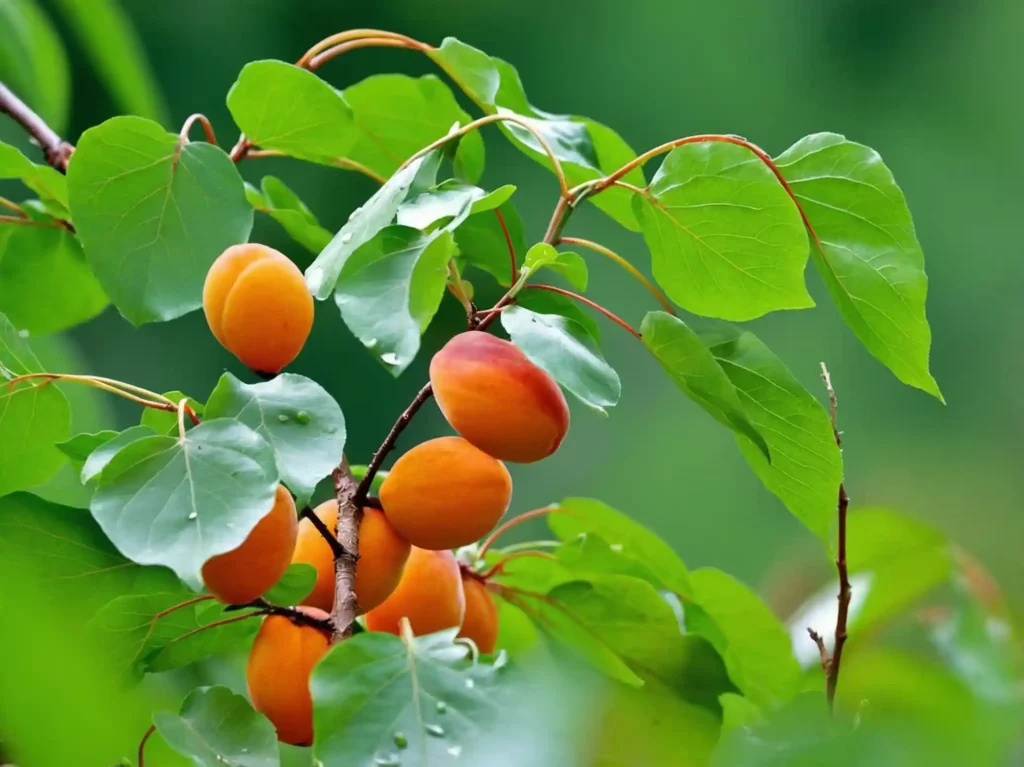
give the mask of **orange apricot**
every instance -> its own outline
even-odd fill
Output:
[[[311,330],[314,312],[313,301],[301,272],[290,259],[278,251],[260,244],[250,243],[230,247],[221,254],[210,268],[204,284],[203,307],[211,330],[220,343],[251,369],[265,373],[277,373],[299,354]]]
[[[568,430],[570,417],[566,401],[557,383],[543,370],[532,362],[514,344],[480,331],[468,331],[455,336],[433,357],[430,366],[430,377],[433,393],[443,414],[458,433],[481,450],[499,459],[530,464],[551,455],[560,445]]]
[[[283,485],[278,485],[272,508],[257,524],[240,546],[228,552],[211,557],[201,568],[202,578],[208,590],[219,600],[228,604],[244,604],[257,598],[277,583],[291,562],[298,531],[296,509],[291,495]]]
[[[423,635],[461,625],[466,604],[459,567],[452,552],[424,550],[413,546],[398,586],[388,598],[364,617],[368,630],[400,634],[400,618],[407,617],[415,635]]]
[[[454,436],[433,439],[412,448],[397,460],[381,486],[380,497],[386,516],[399,535],[415,546],[435,550],[456,548],[476,541],[494,527],[509,506],[512,489],[511,478],[503,463],[475,447],[463,438]]]
[[[410,551],[410,544],[399,536],[380,510],[366,507],[359,528],[359,556],[355,576],[355,591],[359,609],[362,613],[374,608],[386,599],[398,585]],[[298,538],[292,562],[311,564],[317,570],[317,579],[313,591],[301,602],[330,612],[333,608],[335,589],[335,567],[332,549],[309,519],[303,519],[299,524]],[[336,529],[338,514],[337,501],[332,499],[319,505],[314,512],[330,531]]]
[[[471,577],[462,577],[466,605],[465,616],[458,636],[472,639],[481,653],[492,653],[497,642],[499,626],[497,606],[492,595],[481,580]]]
[[[265,715],[275,726],[279,740],[293,745],[308,746],[313,742],[312,700],[309,688],[309,678],[314,667],[330,648],[330,634],[311,625],[299,625],[286,616],[272,615],[265,618],[255,638],[247,661],[247,682],[250,698],[255,709]],[[328,620],[328,614],[315,608],[303,607],[298,609],[310,617],[319,620]]]

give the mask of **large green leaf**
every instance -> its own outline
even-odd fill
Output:
[[[105,430],[97,433],[80,433],[63,442],[55,443],[57,448],[73,461],[83,463],[95,450],[118,436],[118,432],[111,430]]]
[[[0,4],[0,80],[6,83],[50,125],[59,132],[65,129],[69,112],[71,79],[66,52],[56,30],[45,13],[34,0],[7,0]]]
[[[461,261],[490,273],[502,286],[510,287],[513,271],[507,242],[500,221],[495,212],[482,212],[470,216],[456,228],[454,234]],[[526,242],[522,220],[513,203],[510,199],[496,209],[502,216],[508,229],[513,249],[520,263],[526,253]]]
[[[344,225],[305,272],[306,280],[310,290],[317,299],[324,300],[331,295],[348,260],[356,250],[371,240],[385,227],[391,223],[401,205],[417,183],[418,175],[422,169],[427,173],[436,168],[437,155],[433,153],[418,159],[405,168],[395,173],[365,204],[354,211]]]
[[[133,324],[174,319],[201,306],[203,281],[211,264],[228,246],[246,241],[251,229],[253,212],[245,197],[243,184],[235,166],[219,147],[197,142],[180,145],[177,137],[149,121],[134,117],[116,117],[84,132],[67,171],[73,219],[92,269],[117,308]]]
[[[142,438],[154,436],[156,432],[147,425],[141,424],[129,428],[104,441],[93,448],[85,459],[81,468],[80,477],[83,484],[87,484],[97,477],[117,453],[127,445]]]
[[[345,421],[340,406],[325,390],[313,381],[302,376],[286,373],[262,383],[246,384],[230,373],[225,373],[210,396],[206,409],[206,418],[234,418],[258,432],[272,445],[281,479],[296,496],[300,505],[305,505],[318,483],[341,462],[346,436]]]
[[[641,333],[644,343],[668,375],[684,393],[722,424],[751,441],[768,458],[769,446],[751,423],[744,411],[735,386],[702,340],[680,319],[664,312],[648,312],[641,326]]]
[[[800,678],[800,667],[793,655],[788,633],[759,597],[734,578],[716,569],[704,568],[690,573],[693,590],[693,603],[685,605],[685,619],[687,631],[707,638],[723,658],[730,677],[744,695],[761,706],[774,705],[788,700],[798,692]]]
[[[393,225],[380,231],[347,260],[337,282],[335,300],[349,329],[393,375],[397,376],[410,364],[419,349],[421,336],[439,307],[448,277],[447,266],[455,251],[453,236],[447,231],[425,234],[408,227]]]
[[[159,436],[140,438],[121,449],[100,472],[91,505],[92,514],[119,550],[135,562],[168,566],[193,587],[199,587],[201,566],[212,556],[237,548],[272,507],[279,478],[271,445],[252,429],[236,421],[225,419],[207,420],[181,437]]]
[[[839,484],[842,479],[842,458],[834,437],[829,417],[821,403],[805,389],[779,359],[752,333],[723,324],[698,332],[735,386],[747,418],[768,445],[771,457],[770,464],[758,447],[742,434],[737,433],[736,438],[744,457],[767,488],[777,496],[798,519],[828,545],[835,524]]]
[[[33,163],[15,147],[0,142],[0,179],[18,179],[37,194],[50,210],[56,215],[69,218],[67,180],[63,175],[50,166]]]
[[[806,289],[803,272],[808,256],[807,236],[797,209],[771,170],[747,150],[724,142],[683,145],[669,152],[651,184],[648,195],[635,197],[633,203],[652,257],[654,277],[672,300],[689,311],[706,316],[740,321],[749,320],[775,310],[807,308],[814,305]]]
[[[156,712],[153,717],[156,728],[174,750],[190,758],[196,767],[276,767],[281,764],[275,728],[267,718],[255,711],[243,696],[234,694],[226,686],[198,687],[186,696],[179,714],[163,711]]]
[[[517,305],[501,311],[501,322],[513,341],[529,358],[585,404],[602,414],[606,414],[605,408],[616,405],[621,395],[621,383],[618,375],[604,359],[596,342],[583,326],[573,320],[554,314],[539,314]]]
[[[867,349],[902,381],[941,398],[941,394],[928,366],[931,335],[925,312],[927,285],[923,256],[906,201],[887,166],[875,151],[831,132],[806,136],[776,159],[776,163],[791,186],[821,243],[814,251],[814,261],[843,317]]]
[[[450,179],[403,203],[397,212],[396,220],[399,224],[422,230],[426,230],[436,223],[443,223],[447,229],[457,229],[469,216],[501,208],[515,191],[516,187],[511,185],[504,185],[490,193],[478,187]]]
[[[495,697],[499,666],[471,661],[467,645],[452,644],[456,629],[417,638],[402,638],[382,633],[362,633],[336,645],[314,670],[309,684],[314,702],[314,757],[326,764],[396,764],[422,767],[454,761],[483,729],[494,724],[501,710]]]
[[[26,334],[16,329],[4,315],[0,313],[0,452],[3,456],[0,466],[0,496],[43,483],[54,475],[65,461],[65,456],[54,444],[67,439],[70,426],[70,413],[66,398],[52,383],[30,381],[12,386],[4,381],[19,375],[41,371],[41,366],[33,351]]]
[[[405,160],[419,150],[446,135],[454,123],[467,124],[472,118],[459,105],[447,85],[435,76],[429,75],[416,79],[400,74],[378,74],[344,89],[343,97],[352,110],[358,138],[346,156],[384,177],[392,175]],[[473,132],[461,138],[456,153],[456,165],[483,170],[484,145],[479,133]],[[474,183],[480,176],[474,169],[467,180]]]
[[[104,309],[108,303],[107,296],[89,268],[80,244],[74,235],[61,225],[40,222],[38,226],[12,224],[0,225],[0,310],[17,326],[34,334],[44,334],[64,330],[91,319]]]
[[[147,59],[143,44],[118,0],[55,0],[64,19],[91,60],[92,65],[122,112],[166,123],[167,110],[157,82]]]
[[[142,567],[127,560],[118,552],[85,510],[53,504],[26,493],[16,493],[0,498],[0,556],[7,561],[18,555],[25,563],[20,575],[49,589],[59,589],[62,600],[62,613],[67,620],[86,620],[111,599],[128,593],[175,589],[178,582],[170,572],[162,568]]]
[[[548,524],[561,540],[570,541],[583,533],[595,533],[612,546],[614,551],[641,564],[658,577],[663,588],[684,597],[690,597],[692,590],[687,567],[671,547],[654,533],[631,519],[624,514],[596,500],[581,498],[567,498],[556,507],[560,511],[551,513],[548,517]]]
[[[340,93],[316,75],[303,68],[280,61],[264,60],[247,63],[228,93],[227,105],[236,123],[250,141],[264,149],[274,149],[295,157],[330,163],[333,159],[346,156],[356,140],[356,133],[351,110]]]
[[[586,118],[550,114],[535,108],[529,103],[517,71],[506,62],[488,55],[450,36],[428,55],[487,113],[503,112],[521,115],[545,139],[562,165],[568,184],[573,185],[600,177],[617,169],[636,156],[630,147],[611,129]],[[621,189],[612,189],[592,198],[593,203],[621,224],[634,231],[640,229],[630,205],[629,193]],[[535,137],[521,126],[510,122],[501,122],[501,130],[521,151],[549,168],[550,161]],[[637,167],[622,180],[641,187],[646,183],[642,170]]]
[[[277,221],[294,240],[315,254],[320,253],[330,241],[333,235],[321,226],[309,208],[282,182],[274,176],[266,176],[262,179],[260,191],[246,183],[247,199],[257,211],[265,213]]]

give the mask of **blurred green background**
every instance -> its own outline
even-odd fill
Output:
[[[686,134],[714,131],[742,134],[775,155],[807,133],[831,129],[881,152],[910,201],[930,276],[929,311],[934,337],[932,366],[949,405],[899,384],[846,330],[813,269],[807,271],[817,309],[772,315],[751,325],[812,392],[821,392],[817,362],[829,363],[839,395],[849,490],[855,505],[888,505],[932,521],[991,567],[1019,611],[1024,605],[1023,531],[1020,432],[1024,427],[1020,382],[1024,369],[1024,270],[1020,235],[1024,66],[1019,40],[1024,28],[1024,4],[1016,0],[906,4],[867,0],[690,3],[649,0],[587,3],[479,0],[356,2],[257,0],[124,0],[167,101],[168,128],[176,129],[192,111],[209,115],[225,147],[237,138],[224,99],[243,63],[260,58],[297,59],[313,42],[334,31],[363,26],[393,29],[435,44],[450,34],[517,65],[532,101],[542,109],[588,115],[613,127],[637,150]],[[602,326],[607,357],[623,377],[623,400],[606,420],[574,406],[571,434],[558,454],[541,464],[515,467],[514,514],[570,495],[596,496],[650,526],[673,544],[690,566],[713,565],[735,574],[787,607],[797,598],[781,591],[809,556],[824,564],[820,547],[760,484],[743,461],[731,436],[679,393],[640,344],[610,324]],[[364,463],[424,379],[429,355],[462,326],[459,306],[446,300],[416,364],[395,382],[348,333],[332,303],[319,304],[313,336],[292,370],[320,381],[346,409],[351,461]],[[112,309],[72,334],[90,371],[158,390],[179,389],[204,399],[225,369],[252,378],[211,336],[200,312],[174,322],[133,329]],[[241,165],[249,182],[271,172],[291,185],[329,228],[336,228],[373,190],[373,183],[359,175],[283,160],[258,160]],[[553,178],[487,128],[488,164],[483,186],[514,182],[529,241],[540,239],[557,195]],[[69,140],[118,111],[68,34],[74,84]],[[427,62],[407,51],[357,51],[329,64],[321,73],[339,88],[377,71],[431,72]],[[648,294],[615,267],[594,257],[591,295],[636,325],[653,304]],[[644,242],[590,208],[575,216],[567,232],[603,242],[649,271]],[[260,216],[252,237],[286,251],[303,267],[312,259],[273,222]],[[401,448],[448,429],[432,403],[401,441]],[[126,403],[105,402],[118,427],[136,422],[139,413]],[[498,292],[479,272],[474,276],[481,305]],[[114,426],[101,415],[85,428]]]

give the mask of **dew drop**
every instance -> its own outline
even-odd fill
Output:
[[[408,745],[408,741],[405,735],[401,732],[395,732],[393,738],[395,744],[398,748],[405,749]]]
[[[22,329],[23,330],[19,330],[17,334],[19,338],[23,339],[28,338],[30,334],[28,330]]]
[[[380,767],[400,767],[401,763],[400,758],[397,754],[389,754],[391,753],[378,756],[374,758],[374,764]]]
[[[615,544],[610,544],[609,548],[614,552],[619,553],[623,551],[623,548],[622,544],[617,543]]]
[[[345,232],[340,236],[340,241],[342,244],[346,244],[351,241],[353,236],[351,232]]]
[[[470,678],[465,680],[465,687],[468,689],[473,689],[475,685],[475,683],[473,679]]]
[[[399,364],[400,358],[396,353],[392,352],[387,352],[381,355],[381,361],[388,365],[395,365]]]
[[[436,709],[439,714],[445,714],[447,711],[447,704],[443,701],[438,701],[436,705]]]
[[[446,751],[451,757],[457,758],[461,755],[462,751],[462,745],[455,745],[450,747]]]
[[[196,511],[192,511],[188,516],[188,520],[196,520],[198,515]]]
[[[425,731],[430,735],[436,737],[443,737],[445,733],[444,729],[440,726],[435,724],[426,724],[425,727]]]
[[[305,411],[298,411],[295,416],[295,421],[300,424],[304,425],[310,423],[310,418],[309,414]]]
[[[290,420],[288,416],[285,414],[279,414],[278,417],[278,421],[282,423],[286,423]]]

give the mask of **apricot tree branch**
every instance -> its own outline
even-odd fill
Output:
[[[345,550],[338,541],[335,532],[330,530],[314,511],[311,507],[307,506],[302,509],[299,516],[309,520],[313,526],[329,545],[335,558],[345,555]]]
[[[655,298],[668,313],[675,315],[676,311],[674,307],[661,291],[632,264],[622,256],[603,245],[589,240],[573,237],[560,237],[558,242],[570,245],[575,245],[588,249],[605,256],[620,266],[641,283]]]
[[[357,485],[345,456],[333,474],[335,493],[338,506],[338,522],[335,536],[339,548],[335,550],[335,594],[331,618],[333,630],[331,642],[339,642],[351,636],[355,619],[358,612],[358,606],[355,590],[355,572],[358,561],[359,529],[362,518],[362,508]]]
[[[64,140],[37,114],[30,108],[12,91],[4,83],[0,81],[0,112],[7,114],[25,130],[44,153],[47,163],[60,172],[65,174],[70,157],[74,151],[74,146]]]

